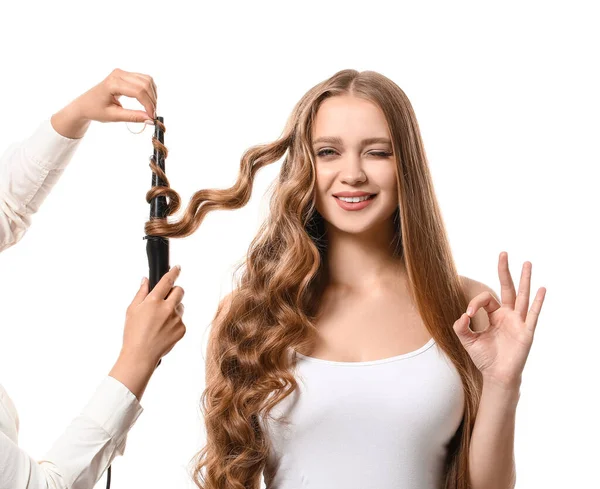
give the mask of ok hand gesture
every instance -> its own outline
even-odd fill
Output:
[[[506,252],[502,252],[499,257],[498,272],[501,285],[501,305],[489,291],[481,292],[470,301],[466,312],[453,325],[454,330],[476,366],[482,372],[484,379],[508,388],[512,388],[520,385],[522,373],[532,344],[535,330],[546,292],[546,287],[540,287],[529,309],[531,274],[532,266],[531,262],[525,262],[523,266],[517,295],[508,266],[508,257]],[[480,332],[474,332],[469,328],[470,320],[480,308],[484,308],[489,317],[489,328]]]

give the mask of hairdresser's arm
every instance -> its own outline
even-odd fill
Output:
[[[67,487],[62,479],[55,469],[55,467],[48,463],[38,465],[36,461],[29,456],[23,451],[4,433],[0,431],[0,489],[66,489]]]
[[[181,267],[175,266],[164,275],[149,294],[149,280],[143,281],[127,310],[121,351],[117,360],[100,390],[90,402],[80,417],[76,419],[50,451],[45,459],[57,466],[69,489],[91,489],[116,455],[123,455],[127,433],[141,412],[139,402],[158,363],[184,335],[186,329],[182,320],[183,310],[182,300],[184,293],[182,287],[173,287]]]
[[[19,419],[15,406],[2,385],[0,385],[0,432],[4,434],[15,443],[18,443]]]
[[[45,199],[60,178],[73,156],[89,124],[81,121],[71,104],[41,123],[29,137],[8,147],[0,158],[0,252],[20,241],[30,225],[32,215],[37,212]]]
[[[184,336],[186,329],[182,319],[184,289],[174,285],[181,267],[175,266],[166,272],[150,293],[148,279],[143,280],[133,300],[127,308],[122,347],[116,362],[80,415],[76,417],[46,455],[37,463],[17,447],[16,443],[4,434],[0,438],[0,489],[92,489],[115,457],[124,453],[127,434],[143,410],[139,402],[160,359],[171,351],[175,344]]]
[[[120,380],[129,381],[117,374],[113,374],[114,368],[110,375],[106,377],[79,416],[75,418],[56,442],[40,461],[41,465],[47,462],[57,467],[68,489],[91,489],[101,477],[116,456],[123,456],[128,433],[143,410],[139,401],[141,393],[132,391]],[[146,373],[134,373],[131,368],[125,370],[130,377],[150,380],[153,371],[149,366]]]
[[[102,81],[75,99],[49,119],[45,120],[29,138],[8,148],[0,158],[0,251],[13,245],[22,238],[31,222],[31,215],[38,211],[41,204],[61,176],[92,121],[111,122],[142,122],[155,117],[157,98],[157,88],[152,78],[148,75],[115,69]],[[146,111],[124,109],[118,99],[123,95],[137,99],[144,107]]]
[[[0,434],[0,489],[92,489],[115,457],[124,453],[127,434],[143,410],[136,396],[120,381],[109,375],[101,383],[94,394],[80,414],[73,420],[62,435],[42,459],[37,461],[32,458],[4,433]]]

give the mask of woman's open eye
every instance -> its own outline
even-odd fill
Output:
[[[317,156],[329,156],[330,154],[331,153],[325,154],[328,152],[332,152],[335,150],[329,149],[323,149],[317,153]]]
[[[388,157],[392,156],[393,153],[379,151],[374,151],[367,154],[373,155],[379,157]],[[331,155],[330,151],[335,153],[335,151],[331,149],[323,149],[317,153],[317,156],[322,156],[320,157],[329,156]]]

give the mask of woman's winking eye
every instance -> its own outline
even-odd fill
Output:
[[[382,151],[373,151],[369,153],[367,153],[379,157],[389,157],[393,155],[393,153]],[[321,150],[317,152],[317,156],[325,157],[327,156],[331,156],[331,153],[327,154],[325,153],[328,152],[334,152],[336,151],[330,148],[326,148]]]

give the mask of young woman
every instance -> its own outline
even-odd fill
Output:
[[[127,434],[143,410],[139,402],[160,358],[168,353],[186,332],[182,319],[184,290],[173,286],[181,270],[174,266],[148,294],[148,280],[144,280],[127,311],[122,349],[116,362],[78,417],[76,417],[39,463],[18,447],[19,417],[12,401],[0,384],[0,489],[91,489],[115,457],[124,454]],[[156,86],[149,75],[114,70],[107,78],[41,124],[30,137],[9,147],[0,159],[0,251],[16,244],[23,236],[31,223],[31,219],[62,174],[92,121],[111,122],[121,121],[138,122],[153,118],[157,99]],[[147,111],[124,110],[118,99],[123,95],[137,98]]]
[[[214,321],[207,352],[207,383],[202,399],[208,441],[195,460],[194,479],[200,488],[259,487],[262,473],[268,489],[327,488],[482,489],[514,487],[515,479],[513,452],[514,424],[522,374],[546,290],[540,287],[528,312],[531,262],[524,263],[517,295],[510,275],[506,252],[500,253],[498,269],[502,292],[500,300],[489,286],[457,274],[434,189],[416,117],[406,94],[392,81],[373,71],[343,70],[309,90],[295,107],[281,137],[275,142],[250,148],[242,157],[239,180],[229,189],[196,191],[180,221],[155,220],[146,223],[146,233],[174,238],[192,234],[210,210],[240,208],[248,202],[257,170],[285,156],[267,219],[250,245],[242,274],[232,293],[221,302]]]

